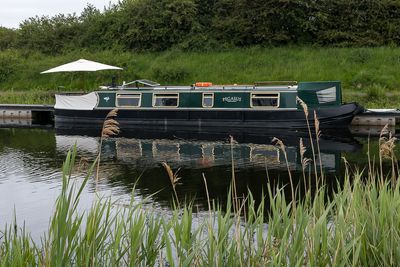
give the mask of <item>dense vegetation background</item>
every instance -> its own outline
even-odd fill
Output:
[[[346,100],[356,100],[369,106],[396,107],[400,96],[396,91],[400,84],[400,29],[400,0],[149,0],[123,0],[100,11],[89,4],[81,14],[62,14],[52,17],[36,17],[23,21],[18,29],[0,28],[0,102],[48,102],[52,100],[54,90],[89,90],[100,84],[110,82],[111,75],[118,75],[119,82],[142,78],[152,79],[163,84],[188,84],[198,81],[211,81],[215,83],[249,83],[260,80],[342,80]],[[38,75],[41,71],[80,58],[84,58],[124,67],[124,71],[120,73],[102,72],[83,74],[62,74]],[[42,91],[50,91],[43,97]]]
[[[23,21],[17,30],[0,28],[0,49],[13,48],[31,49],[45,53],[54,54],[76,49],[120,49],[130,51],[161,51],[176,47],[185,50],[194,50],[199,51],[221,49],[228,47],[238,47],[258,45],[265,46],[295,44],[306,44],[348,46],[375,46],[400,44],[400,1],[396,0],[123,0],[117,4],[111,5],[101,11],[89,4],[81,14],[62,14],[52,17],[36,17]]]

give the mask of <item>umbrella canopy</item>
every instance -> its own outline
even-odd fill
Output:
[[[109,70],[122,70],[122,68],[104,64],[93,61],[83,59],[79,59],[79,60],[69,63],[41,72],[41,74],[59,72],[86,72],[90,71]]]

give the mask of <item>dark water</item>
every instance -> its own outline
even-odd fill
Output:
[[[234,133],[235,144],[231,144],[228,135],[215,133],[187,134],[183,132],[138,131],[129,137],[110,138],[103,142],[100,172],[100,179],[97,184],[92,178],[86,187],[81,200],[83,209],[89,207],[96,195],[112,197],[121,201],[129,201],[134,187],[134,195],[138,200],[149,196],[151,201],[149,205],[165,213],[169,212],[172,196],[172,187],[166,172],[160,164],[166,161],[181,178],[177,187],[179,198],[193,200],[200,217],[207,207],[207,200],[203,177],[206,177],[210,197],[217,200],[224,205],[232,178],[232,161],[234,166],[237,187],[239,195],[246,194],[249,189],[258,200],[269,183],[273,185],[284,185],[289,183],[288,168],[292,171],[295,184],[304,187],[298,140],[302,137],[307,149],[306,156],[312,157],[308,133],[289,133],[285,131],[254,135],[247,133]],[[97,156],[99,148],[99,137],[82,136],[46,129],[0,129],[0,227],[12,222],[15,212],[18,222],[25,221],[28,228],[36,237],[47,229],[50,216],[53,210],[55,200],[61,188],[61,167],[68,150],[77,143],[78,158],[74,173],[75,180],[78,184],[85,175],[89,165]],[[342,181],[344,171],[343,156],[349,161],[351,166],[356,166],[361,169],[367,165],[367,139],[363,137],[356,137],[347,132],[323,135],[320,142],[321,158],[328,185],[332,188]],[[286,145],[286,161],[284,153],[271,143],[272,138],[279,135]],[[377,157],[378,144],[377,138],[371,137],[370,149],[373,153],[372,157]],[[80,133],[93,135],[93,133]]]

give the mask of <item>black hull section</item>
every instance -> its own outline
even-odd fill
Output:
[[[190,130],[202,130],[206,128],[215,128],[228,127],[231,129],[275,129],[279,128],[284,129],[307,129],[307,123],[304,112],[300,110],[203,110],[205,111],[191,109],[173,110],[162,110],[152,109],[144,110],[136,109],[129,110],[119,109],[117,119],[120,124],[121,129],[137,129],[141,127],[162,127],[166,128],[181,127],[186,127]],[[60,129],[80,129],[101,128],[104,120],[109,110],[90,110],[86,111],[78,110],[65,110],[55,109],[55,128]],[[319,120],[321,129],[346,128],[351,122],[354,116],[363,111],[362,107],[355,103],[340,105],[339,107],[315,109]],[[309,109],[309,121],[310,127],[314,127],[314,109]]]

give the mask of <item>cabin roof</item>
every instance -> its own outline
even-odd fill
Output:
[[[289,91],[293,91],[297,90],[298,86],[254,86],[251,85],[247,86],[232,86],[220,85],[222,86],[203,87],[181,86],[166,86],[144,87],[128,87],[120,88],[122,87],[114,88],[109,88],[112,90],[142,90],[146,91],[149,90],[153,91],[153,90],[176,91],[248,91]]]
[[[145,79],[139,79],[141,80],[136,80],[126,83],[125,82],[120,86],[109,88],[107,89],[126,90],[132,89],[147,90],[202,90],[206,91],[211,90],[273,90],[271,91],[280,90],[296,90],[298,86],[296,82],[281,81],[271,82],[256,82],[253,84],[227,84],[215,85],[211,83],[204,83],[208,86],[201,86],[197,85],[203,83],[197,83],[187,86],[161,85],[159,83]]]

